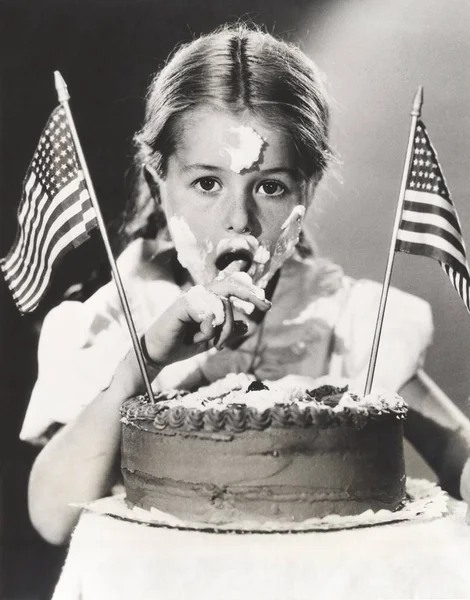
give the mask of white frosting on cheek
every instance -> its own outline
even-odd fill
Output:
[[[296,205],[289,216],[281,226],[281,232],[276,243],[274,251],[271,260],[265,269],[259,270],[254,277],[254,283],[264,288],[275,273],[293,253],[299,240],[305,209],[304,205]]]
[[[265,264],[270,260],[271,256],[271,254],[267,248],[262,245],[260,245],[257,250],[255,254],[253,259],[255,263],[261,264]]]
[[[215,294],[209,291],[201,285],[196,285],[186,292],[186,301],[196,313],[198,319],[202,321],[213,315],[212,323],[213,327],[223,324],[225,317],[225,312],[222,300]]]
[[[302,205],[297,205],[280,228],[288,234],[292,232],[293,227],[296,231],[297,237],[296,241],[298,241],[298,236],[300,232],[300,226],[303,218],[305,214],[305,207]]]
[[[261,151],[265,142],[263,138],[252,128],[247,126],[238,126],[236,127],[230,127],[224,136],[224,141],[225,145],[222,150],[228,154],[231,160],[230,167],[232,171],[239,173],[244,169],[249,169],[260,160]]]
[[[200,247],[194,235],[186,221],[182,217],[171,216],[168,222],[168,226],[177,252],[179,263],[190,272],[194,280],[199,283],[208,283],[213,279],[209,268],[206,262],[207,257],[213,250],[213,244],[208,240],[205,241],[203,249]]]

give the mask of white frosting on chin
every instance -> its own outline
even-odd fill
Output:
[[[229,128],[224,137],[225,145],[223,149],[230,156],[230,169],[236,173],[240,173],[242,170],[250,168],[260,160],[261,151],[265,142],[263,138],[252,128],[248,126],[235,126]]]

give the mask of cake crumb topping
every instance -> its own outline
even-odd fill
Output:
[[[377,420],[386,415],[394,414],[398,419],[406,418],[407,406],[403,399],[395,393],[380,390],[364,396],[351,391],[348,385],[337,386],[327,382],[325,378],[316,379],[300,376],[288,376],[276,381],[259,381],[253,375],[232,373],[194,392],[180,390],[170,390],[156,394],[156,402],[150,402],[147,396],[140,396],[125,401],[121,408],[121,415],[126,423],[150,421],[156,429],[172,428],[186,430],[200,430],[215,431],[223,429],[237,431],[248,429],[264,429],[270,426],[328,426],[348,423],[362,428],[370,419]]]

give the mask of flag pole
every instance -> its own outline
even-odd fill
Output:
[[[411,164],[413,144],[415,135],[418,118],[420,117],[423,100],[423,87],[419,86],[413,102],[411,113],[411,125],[401,184],[395,217],[394,225],[382,290],[380,300],[376,325],[366,380],[364,395],[369,394],[371,390],[375,369],[386,304],[393,266],[396,242],[401,219],[407,180]]]
[[[112,273],[117,289],[131,337],[134,349],[144,383],[150,400],[154,400],[151,384],[141,347],[136,331],[135,326],[130,310],[128,302],[122,282],[111,247],[104,222],[86,162],[77,133],[69,105],[70,96],[65,82],[59,71],[55,71],[54,76],[55,86],[57,91],[58,99],[64,109],[71,133],[79,161],[95,212],[98,225],[104,244]]]

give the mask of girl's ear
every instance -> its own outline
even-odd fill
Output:
[[[161,179],[156,170],[150,165],[144,164],[142,167],[145,180],[150,190],[152,197],[158,205],[161,201],[160,192],[160,183]]]

